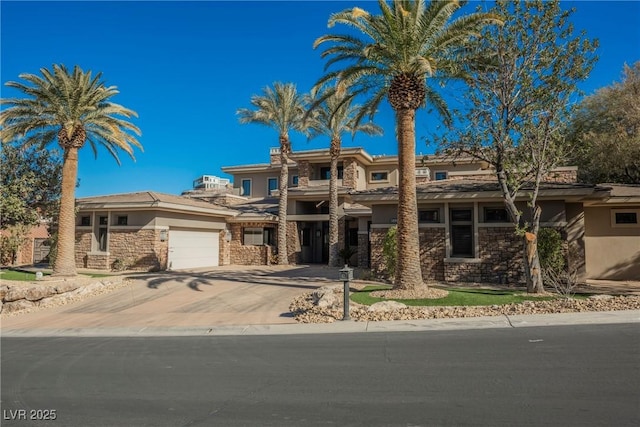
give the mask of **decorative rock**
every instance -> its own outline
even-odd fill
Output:
[[[71,281],[66,281],[56,285],[55,288],[56,293],[61,294],[63,293],[72,291],[76,289],[80,286],[77,282]]]
[[[383,301],[371,305],[368,309],[369,312],[388,312],[405,308],[408,307],[404,304],[400,303],[396,301]]]
[[[9,289],[9,287],[5,285],[0,285],[0,301],[4,300],[4,298],[7,293]]]
[[[16,312],[30,309],[36,306],[32,301],[30,301],[23,299],[14,301],[3,303],[3,313],[12,313]]]
[[[611,295],[605,294],[600,294],[598,295],[592,295],[588,297],[588,299],[595,300],[609,300],[615,298]]]
[[[55,289],[49,286],[45,286],[39,285],[40,286],[35,286],[27,288],[25,298],[30,301],[36,301],[41,299],[55,294]]]
[[[327,285],[317,289],[312,292],[313,304],[318,305],[318,302],[325,296],[329,294],[335,295],[336,291],[340,291],[342,289],[342,285]]]
[[[6,302],[11,302],[24,299],[26,298],[27,290],[28,288],[20,286],[11,286],[8,290],[2,299]]]

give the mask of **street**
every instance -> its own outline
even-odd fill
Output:
[[[281,426],[320,425],[353,426],[631,426],[640,425],[640,331],[636,324],[623,324],[450,331],[262,336],[118,338],[2,338],[2,426]],[[56,420],[43,420],[52,410]]]

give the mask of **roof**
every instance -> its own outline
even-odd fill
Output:
[[[197,213],[203,213],[229,217],[237,215],[235,211],[222,206],[186,197],[161,193],[150,191],[139,192],[87,197],[77,199],[76,204],[79,209],[84,210],[107,209],[134,209],[136,210],[147,209],[182,211],[187,211]]]
[[[636,184],[625,184],[605,183],[603,184],[599,184],[598,187],[607,189],[609,193],[607,198],[603,200],[598,200],[591,204],[604,204],[608,205],[617,204],[640,204],[640,185]]]
[[[279,199],[275,198],[263,198],[259,199],[251,199],[244,203],[237,204],[233,206],[233,209],[237,211],[238,215],[233,218],[232,222],[263,221],[276,222],[277,218],[279,203]]]
[[[501,198],[502,194],[499,184],[496,180],[486,179],[459,179],[432,181],[416,185],[416,195],[418,200],[429,199],[484,199]],[[603,196],[607,189],[591,184],[546,182],[541,184],[539,197],[576,198],[582,198],[596,194]],[[360,191],[352,191],[350,195],[352,200],[360,203],[376,201],[397,201],[398,195],[398,187],[384,187]],[[524,186],[517,196],[523,197],[532,190],[534,186]]]

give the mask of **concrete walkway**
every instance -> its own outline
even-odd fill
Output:
[[[317,324],[309,325],[298,324],[289,313],[289,302],[296,296],[326,284],[338,284],[338,269],[321,266],[227,266],[204,270],[139,274],[131,275],[128,285],[111,292],[67,305],[3,318],[0,325],[2,336],[146,336],[179,335],[224,335],[257,334],[369,332],[412,330],[488,328],[566,324],[640,322],[640,311],[500,317],[382,322],[339,322],[321,325]],[[606,291],[613,284],[590,285],[590,291]],[[627,293],[640,292],[640,283],[631,285]]]

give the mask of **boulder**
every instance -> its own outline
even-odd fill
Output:
[[[343,289],[343,285],[327,285],[329,286],[324,286],[317,289],[312,292],[312,296],[313,304],[317,305],[320,300],[327,295],[336,295],[336,291],[337,292]]]
[[[35,303],[24,299],[18,300],[4,303],[2,309],[3,313],[12,313],[16,312],[30,309],[35,307]]]
[[[388,300],[390,301],[382,301],[371,305],[368,309],[369,312],[389,312],[402,309],[407,307],[406,305],[396,301]]]
[[[76,282],[72,281],[65,281],[55,286],[56,293],[60,294],[72,291],[76,289],[81,286]]]
[[[6,295],[9,290],[9,287],[6,285],[0,285],[0,301],[4,300],[5,295]]]
[[[32,301],[36,301],[41,299],[55,294],[55,288],[45,285],[36,285],[38,286],[33,286],[26,289],[25,299]]]

